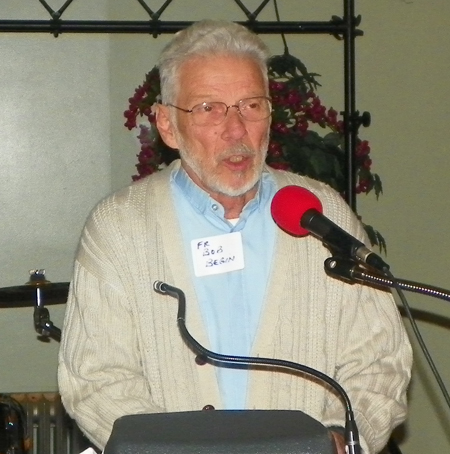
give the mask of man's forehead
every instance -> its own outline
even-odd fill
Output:
[[[260,96],[266,94],[264,78],[261,69],[257,63],[252,58],[230,55],[214,55],[209,58],[203,57],[193,57],[188,59],[180,66],[179,77],[179,93],[185,97],[194,98],[204,100],[209,100],[219,95],[235,94],[243,97]]]

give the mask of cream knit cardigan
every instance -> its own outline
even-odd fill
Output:
[[[169,176],[172,169],[180,165],[177,161],[168,168],[117,192],[99,203],[88,219],[79,244],[64,322],[58,373],[60,393],[67,411],[96,445],[103,448],[109,436],[115,419],[126,414],[199,410],[209,404],[220,410],[221,401],[213,365],[196,365],[195,356],[183,342],[176,324],[177,300],[154,292],[152,284],[157,279],[180,288],[185,292],[187,304],[186,324],[193,336],[208,349],[209,343],[184,254],[182,238],[171,195]],[[381,450],[393,428],[404,420],[406,412],[406,388],[410,379],[411,350],[402,322],[390,293],[375,290],[365,286],[347,284],[327,276],[322,264],[331,253],[314,237],[294,238],[278,229],[271,277],[252,355],[294,361],[315,368],[337,380],[350,396],[359,428],[363,449],[368,454]],[[321,421],[325,426],[344,425],[344,406],[331,390],[316,381],[294,374],[258,370],[250,372],[247,409],[298,409]],[[313,191],[322,201],[325,215],[356,237],[365,240],[363,229],[340,196],[323,184],[291,173],[266,169],[274,174],[279,188],[292,183]],[[223,298],[227,298],[226,289],[219,289]]]

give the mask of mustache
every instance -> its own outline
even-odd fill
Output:
[[[256,156],[257,152],[255,150],[244,144],[238,144],[228,148],[218,155],[217,159],[222,160],[227,159],[235,155],[240,155],[246,157],[252,157]]]

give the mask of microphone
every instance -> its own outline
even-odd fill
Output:
[[[322,204],[315,194],[304,188],[293,185],[280,188],[273,198],[271,205],[271,211],[273,219],[281,229],[294,236],[304,236],[311,233],[322,241],[333,253],[350,257],[359,261],[377,270],[385,272],[389,267],[382,258],[369,249],[360,241],[351,235],[322,214]]]

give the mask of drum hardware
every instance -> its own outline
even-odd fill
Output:
[[[41,335],[41,340],[48,340],[50,337],[60,342],[61,338],[61,330],[54,325],[50,318],[49,310],[44,305],[44,299],[41,294],[41,290],[51,283],[45,277],[45,270],[40,269],[38,270],[30,270],[30,279],[26,285],[34,286],[36,291],[36,299],[33,320],[34,318],[34,326],[37,333]]]
[[[29,451],[31,443],[27,433],[27,420],[25,412],[22,405],[10,396],[5,394],[0,394],[0,454],[23,454]]]
[[[50,315],[48,309],[41,305],[36,305],[33,317],[35,330],[40,336],[39,340],[47,341],[50,337],[60,342],[61,338],[61,330],[55,326],[50,319]]]
[[[0,289],[0,308],[13,308],[34,306],[34,325],[35,329],[40,336],[39,339],[43,341],[49,341],[51,337],[59,342],[61,337],[61,330],[54,325],[50,318],[49,310],[44,305],[53,304],[65,304],[67,300],[69,286],[69,282],[57,283],[53,283],[46,279],[45,273],[45,269],[34,269],[29,271],[29,279],[24,285],[12,287],[8,287]]]
[[[39,269],[37,270],[30,270],[30,274],[28,282],[24,285],[0,288],[0,308],[8,308],[31,307],[35,306],[38,298],[47,305],[66,304],[69,287],[69,282],[53,283],[45,279],[45,270]],[[38,295],[39,288],[39,297]]]

